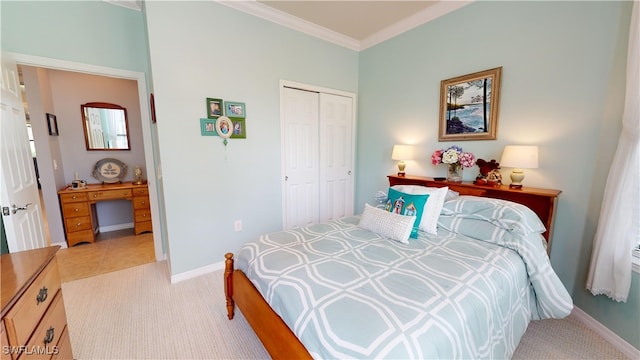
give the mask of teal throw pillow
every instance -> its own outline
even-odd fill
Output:
[[[408,194],[389,187],[387,203],[386,202],[385,210],[402,215],[411,216],[416,216],[410,238],[418,238],[418,231],[425,205],[430,194]]]

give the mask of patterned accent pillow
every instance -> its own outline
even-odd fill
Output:
[[[366,230],[374,232],[383,237],[391,239],[405,244],[409,244],[408,239],[412,232],[415,219],[415,216],[405,216],[392,213],[386,211],[372,206],[365,203],[365,207],[359,222],[358,226]]]
[[[428,187],[417,185],[396,185],[391,188],[409,194],[428,194],[429,197],[426,203],[422,217],[420,222],[419,229],[431,234],[437,235],[437,228],[438,220],[446,198],[450,196],[454,198],[457,196],[449,193],[453,193],[446,187],[436,188],[438,187]]]
[[[406,216],[416,216],[414,223],[410,238],[417,238],[426,202],[429,198],[429,194],[410,194],[402,192],[392,188],[389,188],[388,193],[388,199],[384,209],[387,211]]]

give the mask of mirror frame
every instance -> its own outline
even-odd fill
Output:
[[[127,112],[126,108],[122,107],[118,105],[109,103],[101,102],[90,102],[82,105],[81,106],[82,123],[85,139],[85,143],[87,151],[130,151],[131,147],[129,127]],[[120,110],[124,110],[124,116],[126,132],[127,144],[127,148],[119,148],[115,149],[105,148],[91,148],[89,144],[89,139],[87,131],[87,121],[85,114],[85,108],[98,108]]]

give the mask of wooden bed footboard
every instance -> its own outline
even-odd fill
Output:
[[[271,308],[251,282],[242,271],[234,269],[233,253],[226,253],[225,259],[224,284],[228,319],[233,320],[235,305],[237,305],[265,348],[273,359],[312,359],[309,353],[299,340],[283,321]]]

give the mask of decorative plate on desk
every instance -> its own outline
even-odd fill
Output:
[[[111,158],[106,158],[101,160],[100,160],[95,164],[94,169],[92,176],[100,181],[104,183],[117,183],[122,181],[125,176],[127,171],[127,167],[124,163],[119,160]]]

